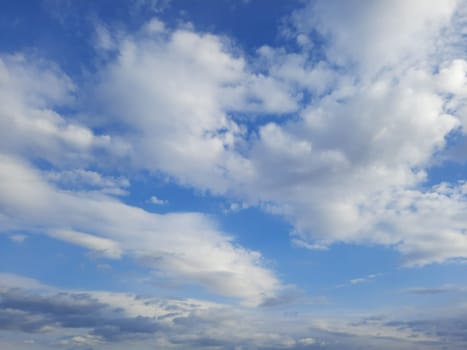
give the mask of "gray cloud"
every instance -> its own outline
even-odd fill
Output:
[[[391,322],[387,325],[399,327],[401,329],[408,329],[425,334],[439,338],[438,343],[443,349],[461,349],[467,347],[467,314],[463,314],[461,315],[446,317],[442,317],[434,319],[406,321]]]
[[[282,311],[269,308],[245,309],[185,299],[150,298],[119,293],[59,290],[47,287],[37,290],[3,286],[0,290],[0,328],[8,341],[10,332],[22,332],[28,335],[38,349],[60,343],[68,349],[106,349],[136,342],[144,349],[158,348],[163,349],[255,349],[260,350],[285,349],[300,350],[305,349],[342,350],[371,349],[398,350],[439,349],[446,345],[449,350],[459,350],[467,345],[465,330],[467,323],[467,315],[460,314],[456,316],[407,320],[380,316],[348,319],[326,318],[306,313],[298,313],[294,316],[285,316]]]
[[[45,332],[57,327],[68,328],[80,328],[91,329],[90,334],[95,335],[106,341],[115,341],[120,339],[137,335],[154,334],[161,328],[157,323],[157,319],[142,316],[130,317],[125,316],[119,309],[98,301],[87,293],[69,293],[63,292],[55,294],[43,295],[28,293],[19,289],[11,289],[0,292],[0,328],[10,330],[20,330],[26,332]]]
[[[435,287],[426,287],[412,288],[408,289],[408,292],[412,294],[427,295],[435,295],[448,293],[459,292],[465,292],[467,291],[467,287],[463,286],[451,285],[445,285],[447,286]]]

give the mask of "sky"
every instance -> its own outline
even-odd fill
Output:
[[[285,349],[466,350],[467,346],[467,2],[463,0],[309,0],[133,0],[19,0],[0,3],[0,348],[9,350],[202,349],[256,350]]]

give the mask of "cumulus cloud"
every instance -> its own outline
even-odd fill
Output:
[[[409,2],[399,1],[380,1],[376,3],[371,1],[347,1],[343,3],[338,2],[316,1],[310,2],[303,8],[292,15],[292,23],[297,33],[309,33],[315,30],[325,39],[324,50],[327,58],[333,62],[342,65],[356,65],[360,71],[374,72],[386,67],[403,66],[412,64],[420,60],[425,60],[427,52],[432,52],[439,49],[439,38],[458,8],[460,1],[450,0],[441,2],[417,0]]]
[[[311,246],[322,247],[335,241],[388,244],[395,245],[415,263],[423,264],[458,256],[466,256],[463,249],[456,249],[459,243],[463,247],[466,238],[463,232],[466,224],[458,215],[466,208],[462,184],[453,184],[449,193],[443,193],[438,186],[424,191],[416,189],[424,180],[432,155],[444,147],[446,135],[459,127],[459,119],[444,110],[442,97],[434,90],[420,88],[423,81],[426,87],[435,86],[437,77],[431,77],[426,72],[414,70],[394,84],[383,78],[366,86],[355,85],[346,91],[338,88],[319,102],[305,109],[301,119],[284,124],[269,124],[260,128],[259,139],[251,148],[250,159],[258,180],[248,184],[249,192],[241,194],[257,202],[265,201],[275,203],[264,207],[275,213],[282,213],[292,221],[301,242],[307,236]],[[448,211],[435,213],[441,217],[442,225],[431,226],[422,218],[424,210],[428,210],[427,202],[434,208],[444,206]],[[450,235],[457,243],[442,249]],[[431,242],[433,250],[429,251],[427,243]]]
[[[129,35],[117,41],[117,59],[110,59],[98,73],[99,82],[95,93],[100,100],[104,115],[110,116],[108,123],[118,122],[125,126],[122,138],[129,140],[134,150],[132,161],[137,167],[166,172],[182,183],[217,192],[225,192],[237,175],[244,175],[248,170],[248,164],[239,153],[235,151],[237,141],[246,130],[240,127],[227,112],[258,114],[292,112],[298,107],[287,86],[268,76],[250,72],[244,58],[233,53],[226,38],[183,29],[171,31],[164,29],[160,21],[152,21],[148,26],[153,27],[156,22],[158,30],[145,30],[135,35]]]
[[[97,94],[104,112],[127,127],[127,132],[119,135],[135,148],[130,159],[134,167],[165,172],[179,183],[226,196],[250,206],[256,205],[269,212],[285,216],[294,226],[293,238],[300,246],[323,249],[335,242],[391,245],[407,257],[406,265],[422,265],[465,256],[465,223],[458,213],[465,209],[465,198],[461,184],[450,184],[452,194],[440,192],[437,186],[422,189],[434,156],[445,149],[447,136],[464,128],[465,62],[451,46],[460,45],[451,39],[459,20],[461,5],[455,1],[436,3],[415,1],[390,3],[349,2],[336,9],[337,4],[317,1],[292,15],[288,35],[307,36],[309,41],[315,40],[317,33],[322,36],[320,45],[304,45],[296,52],[265,46],[258,49],[257,56],[249,61],[231,47],[225,38],[186,29],[167,30],[157,19],[157,29],[115,39],[117,56],[108,60],[98,74]],[[429,209],[442,204],[449,210],[436,213],[444,225],[425,224]],[[272,113],[282,120],[262,122],[257,113]],[[282,115],[293,112],[292,118]]]
[[[0,55],[0,101],[3,107],[0,112],[0,147],[3,152],[13,153],[50,162],[54,164],[62,164],[79,160],[90,161],[93,150],[104,150],[111,146],[120,147],[112,141],[109,135],[97,135],[91,129],[56,112],[57,108],[72,105],[74,98],[73,94],[76,88],[70,78],[52,63],[38,58],[33,58],[18,54],[16,55]]]

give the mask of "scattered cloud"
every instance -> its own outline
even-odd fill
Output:
[[[149,200],[152,204],[159,205],[164,205],[168,203],[166,200],[159,199],[159,198],[155,196],[151,196]]]
[[[377,273],[375,274],[370,274],[366,276],[357,278],[350,279],[348,282],[341,284],[338,285],[337,288],[341,288],[346,287],[358,285],[370,282],[383,275],[381,273]]]
[[[0,348],[117,349],[121,347],[173,349],[362,349],[466,349],[467,305],[409,313],[395,312],[384,317],[322,314],[309,306],[328,303],[329,296],[313,297],[286,283],[261,252],[245,247],[221,228],[214,215],[187,210],[156,214],[135,206],[129,181],[141,177],[154,182],[162,176],[171,182],[227,203],[224,213],[255,207],[273,215],[281,215],[291,225],[290,244],[313,251],[312,256],[331,253],[333,243],[388,246],[401,254],[404,267],[421,267],[432,263],[467,262],[467,181],[435,182],[429,177],[434,165],[443,167],[443,161],[465,162],[467,127],[467,62],[465,58],[467,18],[467,2],[459,0],[359,1],[333,2],[318,0],[296,4],[300,7],[284,20],[279,46],[263,45],[246,54],[234,38],[198,30],[193,23],[167,23],[160,17],[126,27],[94,19],[88,73],[67,73],[52,61],[40,57],[34,52],[0,55],[0,231],[14,243],[22,243],[32,235],[45,235],[113,261],[112,265],[96,262],[95,269],[118,274],[116,260],[127,258],[149,269],[149,280],[169,282],[203,296],[217,295],[216,303],[198,299],[147,296],[104,291],[59,289],[22,276],[0,272],[0,329],[9,339],[0,339]],[[441,295],[466,292],[465,285],[448,285],[403,289],[414,295]],[[164,0],[138,0],[130,17],[142,12],[162,14],[169,4]],[[371,274],[349,280],[338,287],[348,287],[376,281],[382,274]],[[142,198],[147,204],[176,206],[169,194],[165,200],[148,192]],[[69,9],[61,18],[62,26],[74,7],[70,1],[54,7]],[[293,309],[306,304],[304,311],[282,314],[285,307]]]
[[[383,317],[359,319],[311,317],[308,313],[285,319],[274,313],[222,305],[199,300],[144,297],[131,294],[94,291],[78,291],[50,288],[36,293],[24,286],[19,289],[4,283],[0,289],[0,328],[3,332],[20,331],[37,343],[46,346],[59,343],[63,346],[97,346],[101,347],[123,345],[138,341],[142,349],[158,346],[165,348],[181,349],[189,347],[193,349],[204,349],[209,347],[271,349],[340,349],[345,343],[346,349],[359,349],[364,343],[371,347],[379,344],[381,349],[437,349],[448,341],[452,349],[462,349],[467,340],[459,332],[459,326],[443,331],[463,319],[456,315],[447,319],[426,319],[414,321],[400,321]],[[69,329],[78,331],[70,336]],[[17,276],[16,280],[26,278]]]
[[[293,238],[292,241],[293,245],[294,245],[297,247],[305,248],[311,250],[328,250],[328,246],[326,245],[319,244],[309,243],[299,238]]]
[[[380,276],[382,274],[370,274],[365,277],[357,278],[352,279],[349,281],[351,285],[354,285],[368,282]]]

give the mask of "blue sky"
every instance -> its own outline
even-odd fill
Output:
[[[122,1],[4,1],[0,6],[0,291],[0,349],[216,349],[465,349],[467,345],[467,218],[467,64],[466,58],[467,2],[460,0],[424,1],[210,1],[154,0]]]

